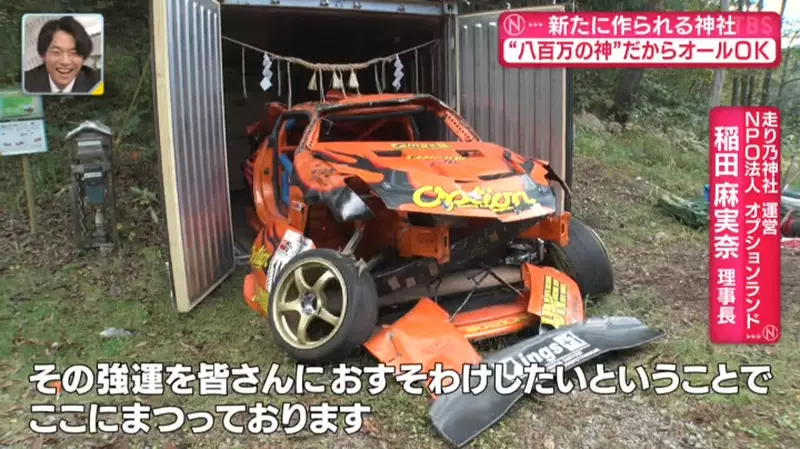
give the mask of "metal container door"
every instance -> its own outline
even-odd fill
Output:
[[[569,160],[566,147],[567,128],[567,78],[565,69],[506,69],[499,63],[498,46],[499,15],[504,12],[541,11],[565,11],[562,5],[552,5],[492,11],[457,16],[455,34],[456,98],[457,110],[474,128],[483,140],[497,143],[523,155],[548,161],[559,175],[568,182]],[[560,210],[564,211],[564,196],[560,186],[556,188]]]
[[[188,312],[234,271],[235,263],[228,179],[222,80],[220,4],[212,0],[151,0],[151,10],[154,74],[154,87],[162,174],[164,206],[169,238],[169,264],[174,305],[178,312]]]

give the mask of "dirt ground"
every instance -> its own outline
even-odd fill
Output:
[[[360,433],[352,436],[254,436],[225,434],[219,428],[204,436],[181,433],[161,435],[154,431],[145,436],[33,436],[27,429],[30,404],[48,401],[34,392],[26,380],[34,362],[91,363],[98,361],[178,361],[187,364],[203,361],[246,362],[264,367],[274,362],[291,366],[291,361],[270,340],[263,323],[243,304],[240,292],[243,269],[188,316],[178,316],[170,309],[162,249],[154,241],[138,240],[117,256],[78,254],[68,248],[66,197],[53,196],[40,201],[42,227],[48,231],[35,239],[26,235],[24,214],[5,215],[0,230],[0,316],[2,320],[0,351],[0,443],[1,447],[189,448],[201,447],[254,448],[337,448],[446,447],[432,430],[427,417],[427,398],[409,396],[393,385],[378,397],[361,394],[354,398],[314,397],[227,397],[225,403],[250,403],[256,400],[348,403],[359,399],[374,409]],[[589,314],[632,315],[666,332],[666,338],[624,358],[626,364],[688,363],[772,364],[774,377],[768,395],[694,396],[678,393],[660,396],[648,391],[625,395],[601,396],[586,392],[537,399],[524,398],[505,418],[471,445],[476,448],[693,448],[763,449],[800,447],[800,383],[795,379],[800,365],[800,333],[794,325],[800,317],[800,306],[790,300],[798,297],[800,255],[784,254],[782,275],[784,335],[776,347],[753,348],[711,346],[707,340],[707,233],[686,228],[653,209],[653,189],[636,169],[620,167],[593,156],[576,157],[574,214],[595,228],[608,247],[615,265],[617,293],[589,307]],[[210,410],[218,398],[166,396],[139,398],[147,402]],[[131,403],[135,397],[102,399],[89,395],[79,398],[62,398],[62,402]],[[137,333],[131,338],[103,339],[97,334],[107,327],[125,328]],[[145,218],[137,225],[132,211],[125,226],[141,229],[140,235],[159,227]],[[353,363],[369,363],[368,356],[354,356]]]

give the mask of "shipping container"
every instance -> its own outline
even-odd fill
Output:
[[[260,117],[267,102],[297,103],[318,100],[320,92],[307,89],[313,72],[298,64],[272,63],[272,86],[264,92],[261,86],[263,51],[316,63],[356,63],[393,54],[432,41],[436,43],[400,56],[405,71],[400,92],[431,93],[460,112],[484,140],[495,142],[527,156],[548,160],[569,185],[572,179],[572,141],[571,80],[565,69],[505,69],[499,63],[497,38],[499,15],[513,5],[503,2],[504,10],[487,10],[487,3],[422,0],[400,1],[362,0],[153,0],[151,5],[154,87],[163,195],[169,245],[169,267],[174,305],[179,313],[191,310],[233,272],[238,258],[246,257],[255,234],[247,224],[247,207],[251,207],[240,167],[250,150],[245,127]],[[381,66],[357,71],[360,93],[375,93],[385,85],[391,93],[394,65]],[[538,5],[515,10],[564,11],[563,5]],[[560,208],[570,210],[559,188]],[[323,84],[329,90],[330,74],[326,73]]]

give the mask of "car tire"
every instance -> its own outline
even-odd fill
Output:
[[[570,221],[569,228],[569,240],[566,248],[553,244],[547,246],[547,259],[550,265],[566,273],[575,280],[585,301],[602,297],[614,292],[614,277],[613,268],[605,245],[593,229],[581,221],[573,217]]]
[[[378,320],[378,295],[372,278],[367,271],[361,272],[353,259],[330,249],[313,249],[302,252],[291,259],[279,272],[269,293],[268,319],[272,335],[279,346],[301,363],[327,363],[341,360],[365,343],[375,330]],[[325,335],[316,340],[309,333],[313,327]],[[301,339],[301,316],[307,321],[305,337]],[[319,288],[316,284],[324,275],[327,281]],[[300,281],[297,276],[298,269],[302,273]],[[335,318],[336,324],[329,322]]]

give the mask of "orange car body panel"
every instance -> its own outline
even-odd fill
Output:
[[[512,334],[539,323],[550,325],[556,328],[583,321],[583,303],[577,286],[571,278],[556,269],[524,263],[521,268],[526,288],[513,303],[492,305],[452,316],[429,298],[422,298],[413,309],[391,325],[384,326],[363,345],[379,361],[394,368],[396,373],[400,373],[403,365],[420,364],[423,373],[430,373],[439,363],[442,369],[460,372],[465,364],[479,363],[481,358],[470,342],[483,339]]]
[[[428,257],[445,264],[450,258],[449,226],[415,226],[408,221],[410,213],[443,214],[470,220],[489,219],[511,222],[542,216],[541,220],[521,233],[521,238],[549,240],[563,246],[567,241],[570,213],[555,214],[555,206],[539,203],[536,198],[547,198],[551,172],[546,162],[523,157],[493,143],[482,142],[467,123],[453,111],[433,99],[411,94],[381,94],[345,97],[329,95],[327,102],[297,104],[289,111],[307,113],[309,121],[299,146],[287,146],[287,133],[281,128],[273,149],[268,138],[263,141],[245,169],[251,174],[255,212],[250,221],[259,229],[250,260],[252,272],[246,276],[243,291],[246,304],[261,315],[268,313],[267,264],[287,229],[310,237],[316,247],[341,248],[354,228],[361,225],[364,235],[355,256],[367,258],[385,246],[396,248],[401,257]],[[513,303],[492,305],[452,316],[429,298],[421,298],[413,309],[399,320],[378,330],[364,346],[380,361],[397,368],[406,363],[422,364],[426,372],[438,363],[459,372],[465,363],[478,363],[481,358],[469,342],[514,333],[545,320],[558,326],[583,320],[583,303],[576,283],[565,274],[551,268],[521,264],[524,289]],[[348,116],[416,110],[422,106],[436,113],[459,141],[368,141],[374,130],[387,123],[401,124],[400,131],[413,135],[410,123],[393,117],[362,128],[351,124],[341,125],[354,136],[352,141],[319,142],[325,115]],[[318,196],[351,189],[375,216],[366,226],[332,219],[325,202],[308,202],[309,191]],[[277,152],[291,156],[293,169],[288,205],[282,204],[276,181],[285,169],[277,162]],[[393,172],[404,173],[401,199],[376,189]],[[267,122],[275,124],[281,105],[271,105],[259,124],[252,125],[248,131],[264,133]],[[329,108],[355,106],[334,111]],[[381,106],[380,102],[401,101]]]
[[[379,330],[364,346],[374,357],[386,365],[393,367],[396,374],[401,374],[407,366],[415,365],[421,368],[421,373],[428,373],[439,365],[442,370],[461,372],[464,364],[473,364],[481,362],[481,357],[469,341],[463,335],[460,330],[449,321],[449,314],[429,298],[422,297],[411,311],[392,324]]]
[[[526,286],[527,290],[531,292],[527,312],[540,317],[541,323],[557,328],[571,324],[584,321],[584,306],[582,296],[577,283],[568,275],[551,267],[536,266],[528,263],[522,263],[522,270],[523,280]]]

